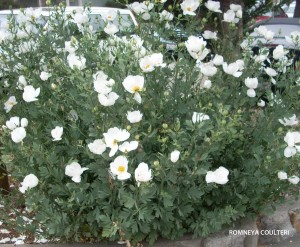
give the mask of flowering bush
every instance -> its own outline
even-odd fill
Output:
[[[300,134],[298,123],[299,95],[298,74],[284,47],[278,47],[272,52],[262,47],[257,54],[250,48],[251,40],[243,42],[239,53],[219,45],[220,39],[218,33],[208,30],[199,30],[199,19],[193,15],[205,8],[209,15],[217,15],[230,24],[229,28],[235,31],[237,23],[242,16],[241,6],[233,5],[223,14],[217,2],[209,1],[201,5],[197,0],[185,0],[179,5],[164,11],[164,1],[135,3],[129,6],[136,15],[139,23],[132,33],[119,31],[121,27],[112,21],[119,15],[114,11],[102,16],[104,25],[98,25],[98,29],[94,29],[89,16],[89,9],[77,9],[69,13],[61,6],[50,12],[46,19],[39,10],[26,10],[2,24],[0,60],[1,76],[1,161],[20,184],[17,193],[23,193],[27,210],[35,214],[33,223],[42,228],[48,237],[78,240],[85,237],[113,240],[124,239],[137,242],[145,239],[153,243],[159,236],[174,239],[191,232],[196,236],[205,236],[240,218],[259,213],[266,204],[278,200],[299,182],[298,171]],[[188,36],[184,42],[179,42],[173,32],[185,25]],[[165,46],[165,37],[173,38],[177,48],[171,53]],[[259,30],[264,35],[270,36],[269,30]],[[295,34],[289,38],[295,40]],[[19,230],[24,230],[20,223]]]

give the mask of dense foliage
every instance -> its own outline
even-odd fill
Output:
[[[275,202],[299,182],[298,174],[300,133],[298,123],[299,96],[298,73],[284,48],[280,46],[273,51],[263,48],[254,54],[250,46],[251,39],[240,47],[221,46],[231,40],[220,40],[217,33],[199,29],[201,21],[193,16],[200,3],[195,0],[186,0],[175,10],[183,13],[177,17],[163,10],[164,1],[136,3],[130,6],[137,16],[139,25],[126,30],[112,21],[119,19],[115,11],[102,15],[105,25],[90,25],[89,9],[68,12],[61,6],[50,12],[47,18],[38,10],[27,9],[16,17],[12,17],[2,26],[0,38],[1,126],[1,161],[19,183],[18,188],[11,196],[24,197],[27,210],[34,213],[36,219],[30,226],[33,231],[37,225],[49,237],[72,240],[87,237],[113,240],[124,239],[136,242],[143,240],[153,242],[160,236],[174,240],[191,231],[196,236],[205,236],[237,220],[260,212],[267,203]],[[242,14],[240,6],[234,4],[224,16],[215,1],[205,7],[229,23],[230,34],[234,34]],[[298,46],[299,33],[289,37]],[[261,35],[272,36],[267,30],[256,29]],[[189,23],[188,29],[178,32],[184,23]],[[20,217],[18,230],[25,231]]]

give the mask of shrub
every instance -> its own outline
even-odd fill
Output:
[[[173,10],[182,12],[179,16],[163,11],[163,3],[154,3],[136,3],[130,7],[136,12],[139,24],[134,30],[134,35],[128,31],[116,36],[117,27],[109,23],[115,12],[105,17],[105,27],[98,25],[97,31],[91,28],[87,9],[66,14],[64,6],[56,7],[46,19],[38,11],[26,10],[16,18],[12,16],[4,27],[1,43],[1,101],[4,106],[1,110],[1,159],[19,185],[19,190],[12,194],[18,196],[22,191],[27,210],[35,214],[34,222],[44,230],[48,237],[70,240],[79,240],[86,237],[113,241],[121,238],[137,242],[145,239],[152,243],[160,236],[171,239],[176,239],[191,231],[195,236],[206,236],[241,218],[257,214],[267,204],[282,199],[287,191],[298,193],[293,187],[298,183],[299,139],[297,112],[299,87],[297,83],[298,71],[293,70],[292,62],[281,47],[276,48],[276,59],[268,59],[269,50],[263,47],[256,56],[245,42],[237,55],[238,47],[223,49],[218,34],[198,29],[202,22],[192,14],[199,9],[198,3],[191,9],[187,1]],[[235,22],[241,15],[239,6],[232,6],[234,18],[226,17],[231,22],[229,35],[237,29]],[[178,42],[175,51],[169,52],[162,41],[169,37]],[[174,31],[185,26],[189,27],[181,34],[187,40],[181,44]],[[17,230],[25,231],[20,223]],[[218,11],[218,6],[213,6],[212,11]]]

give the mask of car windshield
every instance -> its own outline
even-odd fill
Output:
[[[0,27],[2,23],[7,21],[7,15],[5,14],[0,14]]]

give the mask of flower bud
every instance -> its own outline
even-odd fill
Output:
[[[131,126],[129,125],[125,128],[129,131],[131,130]]]
[[[154,162],[154,166],[159,166],[159,164],[160,164],[158,160],[157,160],[155,161]]]
[[[57,85],[53,83],[51,85],[51,89],[54,90],[58,89],[57,88]]]
[[[161,126],[165,129],[169,128],[168,127],[168,124],[165,123]]]
[[[135,140],[139,140],[140,139],[140,135],[136,135],[135,138]]]

